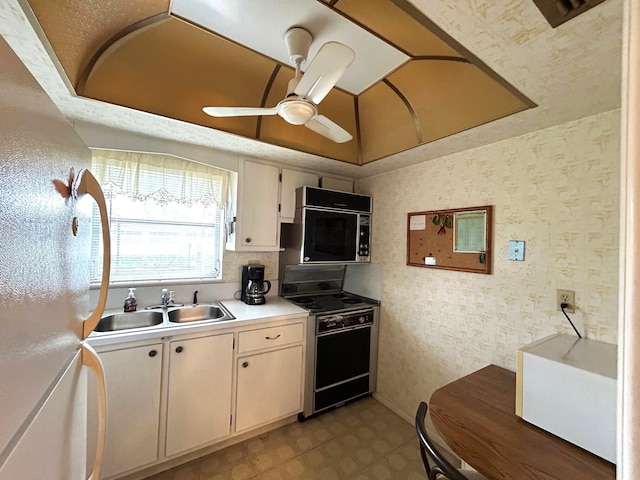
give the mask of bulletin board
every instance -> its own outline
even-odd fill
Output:
[[[407,221],[407,265],[427,268],[455,270],[477,273],[490,274],[492,262],[491,247],[492,243],[492,206],[479,206],[457,209],[417,212],[409,213]],[[482,218],[484,222],[484,233],[482,229]]]

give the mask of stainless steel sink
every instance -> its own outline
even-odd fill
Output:
[[[168,320],[173,323],[179,323],[203,321],[220,321],[233,319],[235,318],[220,305],[196,305],[198,306],[183,307],[168,311]]]
[[[95,329],[95,331],[102,332],[114,331],[139,328],[148,327],[158,325],[163,322],[163,313],[156,311],[141,311],[143,312],[138,312],[115,314],[106,316],[101,319]]]

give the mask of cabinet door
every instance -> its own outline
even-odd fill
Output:
[[[314,174],[286,169],[282,169],[281,175],[280,208],[280,222],[292,223],[295,215],[296,199],[296,189],[303,186],[309,186],[318,187],[318,176]]]
[[[171,456],[209,443],[230,433],[232,374],[233,334],[219,335],[171,342],[168,390],[166,456]]]
[[[296,346],[267,353],[244,357],[238,359],[238,366],[236,420],[236,432],[244,431],[299,412],[301,408],[302,356],[302,346]]]
[[[241,184],[242,197],[239,202],[240,210],[238,216],[240,243],[246,249],[253,247],[278,247],[278,209],[279,169],[273,166],[245,161],[242,173]]]
[[[329,177],[323,176],[321,179],[321,186],[326,189],[340,191],[349,192],[353,192],[353,182],[352,180],[333,178],[335,177]]]
[[[158,444],[160,409],[160,396],[162,365],[162,344],[150,345],[99,353],[105,371],[108,411],[106,429],[106,440],[102,473],[103,478],[109,477],[155,462],[158,457]],[[89,417],[97,418],[97,402],[95,385],[91,384],[89,388]],[[87,438],[94,439],[96,433],[90,432]],[[95,447],[90,446],[89,454],[93,452]],[[95,382],[90,375],[90,383]]]

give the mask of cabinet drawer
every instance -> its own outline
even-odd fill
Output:
[[[238,353],[242,353],[290,344],[301,343],[303,339],[303,323],[297,323],[295,324],[264,328],[249,331],[239,332],[239,338]]]

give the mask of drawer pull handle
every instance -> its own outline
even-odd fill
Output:
[[[266,336],[265,339],[268,340],[274,340],[279,338],[280,336],[281,338],[281,334],[279,334],[274,337]]]
[[[150,356],[148,357],[155,357],[157,355],[157,351],[155,350],[151,350],[148,355]]]
[[[178,346],[175,350],[176,353],[181,353],[183,351],[183,347],[182,346]]]
[[[242,363],[242,367],[245,368],[247,368],[249,365],[249,363],[245,361],[245,362]]]

